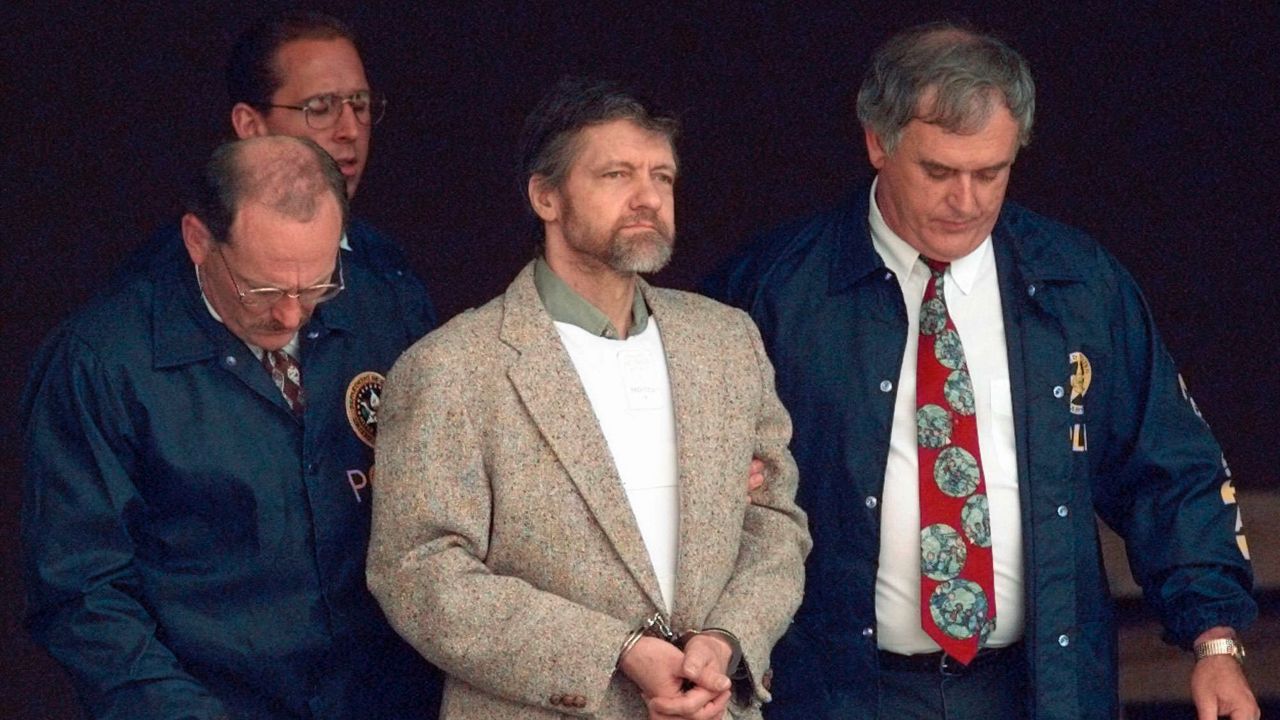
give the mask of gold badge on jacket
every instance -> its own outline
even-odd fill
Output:
[[[1075,351],[1070,353],[1069,358],[1072,371],[1070,382],[1069,410],[1073,415],[1084,416],[1084,398],[1088,391],[1092,380],[1092,370],[1091,363],[1083,352]],[[1082,421],[1073,424],[1071,431],[1071,447],[1074,452],[1087,452],[1087,425]]]
[[[1223,470],[1226,478],[1220,488],[1221,499],[1224,505],[1236,505],[1235,535],[1238,549],[1245,560],[1251,560],[1241,514],[1237,502],[1236,491],[1229,467],[1224,455],[1221,460]]]
[[[385,378],[379,373],[368,371],[359,374],[352,379],[346,391],[345,400],[346,415],[355,434],[368,446],[373,448],[377,433],[377,415]]]

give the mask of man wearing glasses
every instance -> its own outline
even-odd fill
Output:
[[[320,13],[289,11],[268,16],[246,29],[233,46],[226,70],[232,132],[238,138],[280,135],[309,138],[331,155],[342,172],[347,199],[353,199],[367,165],[372,128],[383,118],[387,102],[384,95],[370,88],[351,28],[337,19]],[[341,245],[349,261],[367,265],[391,286],[400,307],[384,322],[403,323],[416,339],[435,327],[437,319],[425,287],[412,270],[401,248],[360,218],[350,218]],[[166,271],[186,261],[178,226],[170,225],[162,229],[122,263],[118,274],[125,276],[138,272]]]
[[[429,666],[396,637],[364,585],[364,560],[369,528],[369,490],[380,377],[413,339],[393,318],[398,300],[373,269],[340,250],[351,178],[320,146],[306,139],[276,136],[230,142],[215,151],[180,223],[186,261],[169,271],[126,277],[57,329],[36,354],[22,408],[28,433],[23,533],[29,628],[35,639],[68,669],[88,717],[163,719],[434,718],[439,683]]]

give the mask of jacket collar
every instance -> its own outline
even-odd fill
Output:
[[[172,267],[158,269],[149,280],[153,285],[151,316],[155,368],[174,367],[208,360],[217,356],[238,355],[240,350],[248,351],[247,346],[210,315],[201,297],[194,270],[184,261]],[[319,306],[309,322],[299,331],[307,337],[323,335],[330,331],[356,332],[358,327],[354,317],[356,298],[352,297],[353,268],[347,267],[347,289],[332,300]]]
[[[1069,253],[1070,245],[1062,241],[1061,235],[1048,232],[1042,220],[1020,206],[1006,201],[992,233],[998,261],[1003,256],[1012,261],[1024,279],[1033,282],[1039,281],[1058,282],[1080,282],[1087,279],[1082,269],[1081,259]]]
[[[847,290],[867,276],[887,269],[872,245],[868,221],[869,213],[870,181],[858,186],[844,205],[836,211],[829,228],[837,244],[837,249],[833,256],[830,275],[829,290],[833,294]]]

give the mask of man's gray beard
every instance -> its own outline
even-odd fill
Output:
[[[653,230],[626,240],[619,235],[613,237],[609,245],[609,266],[617,272],[626,273],[640,273],[645,274],[658,272],[668,264],[673,254],[674,240],[666,238],[660,232]]]

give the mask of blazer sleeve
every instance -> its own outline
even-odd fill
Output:
[[[432,353],[434,335],[404,355],[388,376],[379,421],[372,514],[372,530],[367,568],[369,586],[395,629],[418,651],[452,677],[497,697],[562,713],[590,715],[598,711],[614,675],[618,651],[632,628],[622,621],[537,588],[520,578],[492,573],[485,564],[491,529],[492,493],[479,433],[469,414],[468,390],[474,387],[472,363],[455,355],[447,362]],[[548,703],[557,694],[583,695],[587,706],[575,709]]]
[[[705,626],[726,628],[739,637],[745,659],[751,672],[755,702],[768,702],[770,696],[762,681],[768,668],[770,651],[787,629],[802,597],[805,577],[804,562],[812,545],[805,514],[795,502],[799,472],[788,448],[791,437],[791,421],[775,390],[773,368],[767,357],[757,328],[745,313],[734,311],[741,321],[749,338],[760,379],[761,390],[755,418],[755,456],[765,463],[766,484],[753,493],[745,516],[741,543],[733,575],[707,619]]]
[[[132,479],[131,431],[125,399],[101,369],[94,352],[65,329],[49,341],[36,358],[23,402],[27,429],[26,474],[22,512],[24,569],[27,591],[27,626],[35,640],[68,670],[89,716],[97,719],[204,720],[225,716],[225,711],[201,683],[184,671],[173,652],[156,636],[157,623],[142,601],[141,582],[134,565],[134,546],[127,529],[128,515],[141,511],[142,501]]]

